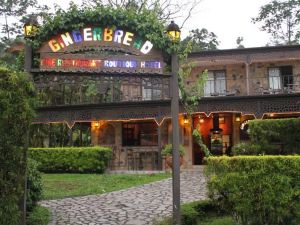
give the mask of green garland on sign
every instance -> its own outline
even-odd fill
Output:
[[[54,16],[50,16],[46,17],[44,23],[40,28],[35,38],[32,42],[34,48],[39,48],[43,42],[48,41],[50,37],[52,37],[60,33],[76,29],[80,29],[87,25],[93,26],[94,25],[114,28],[118,27],[132,31],[142,38],[144,38],[152,42],[156,48],[161,49],[166,53],[170,54],[173,51],[178,50],[178,44],[174,44],[165,33],[165,22],[159,20],[153,11],[145,9],[139,12],[133,9],[115,8],[104,6],[92,7],[80,7],[72,3],[67,11],[61,9],[57,10]]]

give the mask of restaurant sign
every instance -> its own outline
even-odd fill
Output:
[[[162,52],[154,48],[153,44],[148,40],[144,40],[133,33],[119,28],[85,27],[81,29],[65,32],[55,36],[43,44],[39,51],[40,55],[40,71],[75,72],[101,72],[134,73],[151,73],[162,74],[165,63],[163,57]]]
[[[128,46],[136,49],[143,54],[148,54],[151,50],[153,48],[153,44],[148,40],[144,41],[136,36],[135,34],[121,29],[117,29],[94,27],[87,27],[80,30],[75,30],[68,32],[63,33],[52,39],[47,43],[52,51],[53,52],[58,52],[64,49],[69,46],[71,46],[75,44],[79,44],[91,42],[101,42],[104,44],[110,44],[110,43],[122,45],[126,47]]]

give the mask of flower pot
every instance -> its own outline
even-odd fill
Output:
[[[166,156],[166,160],[165,158],[166,162],[166,165],[170,168],[172,168],[172,156]],[[180,167],[183,163],[183,156],[180,156]]]

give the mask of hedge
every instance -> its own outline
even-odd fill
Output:
[[[25,190],[24,189],[26,165],[27,139],[27,135],[31,121],[34,115],[34,110],[33,110],[35,103],[34,92],[34,88],[29,76],[26,73],[13,71],[1,65],[1,60],[0,63],[0,225],[19,225],[25,217],[24,206],[23,202]]]
[[[201,201],[196,201],[189,203],[183,204],[181,208],[181,224],[184,225],[193,225],[198,224],[202,222],[211,217],[216,217],[214,218],[220,217],[226,215],[224,211],[219,208],[219,206],[212,201],[210,200],[199,200]],[[168,218],[156,224],[159,225],[169,225],[173,224],[172,222],[172,218]]]
[[[300,154],[300,118],[287,118],[285,119],[276,119],[258,120],[254,120],[249,122],[250,136],[251,143],[256,145],[261,146],[261,154],[282,154],[286,155],[291,154]]]
[[[76,147],[54,148],[29,148],[29,156],[33,159],[39,162],[39,170],[45,172],[72,172],[76,173],[89,172],[96,172],[103,173],[107,167],[109,161],[111,157],[111,149],[107,147]]]
[[[227,157],[211,157],[207,159],[207,173],[210,178],[208,183],[209,195],[213,200],[217,201],[221,208],[228,210],[233,214],[237,224],[246,225],[300,225],[300,219],[300,156],[247,156]]]

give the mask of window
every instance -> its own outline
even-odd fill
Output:
[[[279,67],[272,67],[268,69],[269,83],[269,88],[272,90],[280,90],[284,88],[292,88],[293,82],[293,70],[292,66],[283,66]]]
[[[123,123],[122,128],[122,138],[123,146],[154,146],[158,145],[158,143],[157,124],[154,122],[142,122],[138,123]]]
[[[145,100],[152,100],[152,84],[150,79],[149,78],[145,78],[144,80],[143,78],[142,85],[142,99]]]
[[[204,96],[211,96],[224,95],[226,91],[226,90],[225,71],[208,71],[208,76],[207,80],[205,84],[204,91]]]

